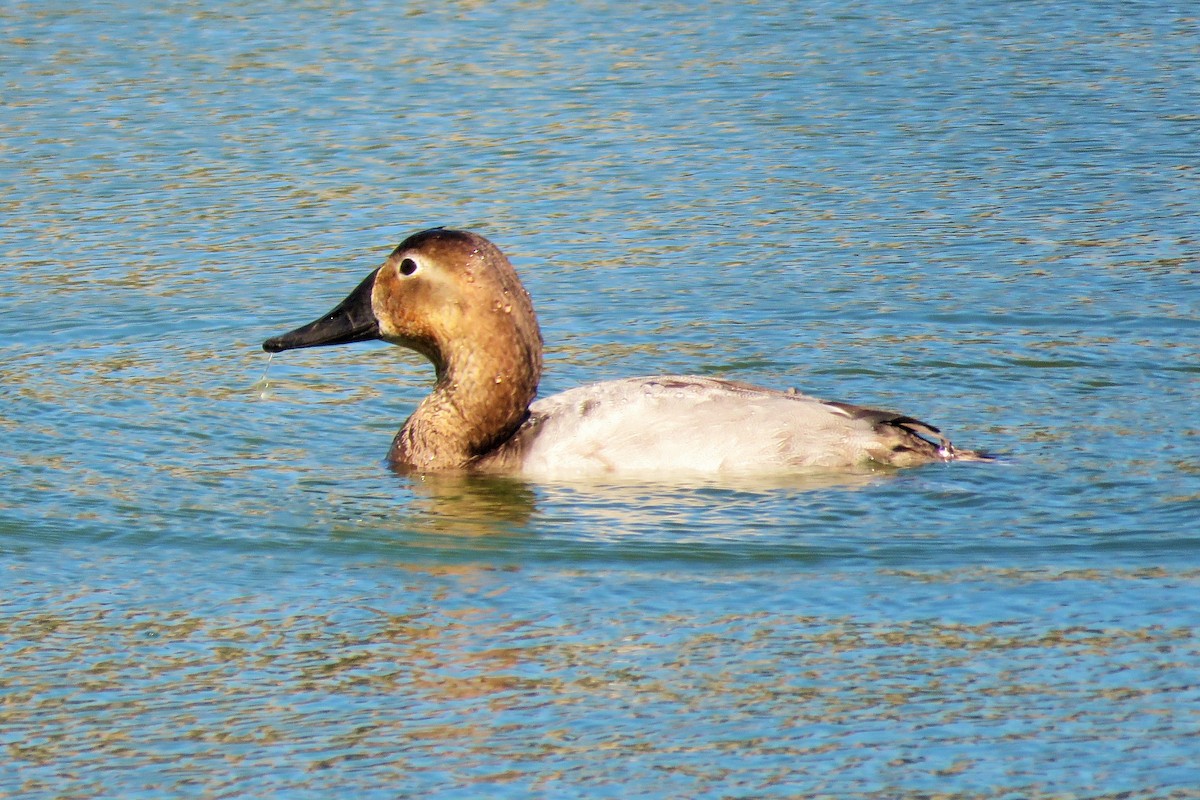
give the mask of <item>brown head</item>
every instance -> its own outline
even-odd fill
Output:
[[[397,452],[403,438],[431,438],[438,447],[460,450],[451,460],[469,460],[507,438],[524,419],[540,378],[542,341],[531,300],[505,255],[487,239],[474,233],[437,228],[411,235],[333,311],[316,321],[263,343],[267,352],[378,339],[405,346],[426,356],[435,366],[438,385],[400,432],[392,453],[394,460],[404,461],[408,455]]]

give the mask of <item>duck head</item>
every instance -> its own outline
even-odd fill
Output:
[[[452,446],[469,455],[509,435],[525,417],[542,372],[542,339],[530,298],[505,255],[486,238],[469,232],[437,228],[420,232],[406,239],[332,311],[317,320],[262,343],[267,352],[383,339],[426,355],[435,367],[438,385],[405,426],[397,440],[430,431],[426,439],[459,438]],[[407,458],[396,447],[392,458]]]
[[[495,359],[507,354],[527,364],[536,363],[539,378],[542,342],[532,302],[506,256],[486,238],[470,232],[437,228],[416,233],[405,240],[335,308],[319,319],[263,342],[263,350],[272,353],[293,349],[381,340],[413,349],[431,359],[440,378],[461,355],[463,360],[484,355],[475,351],[482,347]]]

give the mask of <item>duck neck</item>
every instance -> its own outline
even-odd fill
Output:
[[[395,437],[388,459],[397,465],[420,471],[466,469],[481,456],[508,439],[527,418],[529,406],[535,397],[541,370],[541,343],[538,335],[536,347],[510,337],[501,341],[460,343],[447,352],[436,348],[429,354],[437,375],[435,388],[420,404]]]

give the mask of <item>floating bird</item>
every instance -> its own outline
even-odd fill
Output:
[[[957,449],[937,428],[906,415],[709,377],[670,375],[628,378],[588,384],[535,402],[542,366],[543,342],[532,302],[507,257],[490,240],[470,232],[437,228],[411,235],[340,304],[324,317],[263,343],[267,352],[381,339],[416,351],[433,362],[436,384],[396,434],[387,457],[397,468],[420,473],[457,471],[544,477],[718,475],[779,474],[817,470],[858,471],[876,466],[906,467],[936,462],[991,460],[979,452]]]

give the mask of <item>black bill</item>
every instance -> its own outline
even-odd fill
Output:
[[[372,291],[377,272],[372,273],[334,309],[323,317],[289,332],[266,340],[263,344],[263,349],[270,353],[293,349],[342,344],[380,339],[380,329],[372,308]]]

